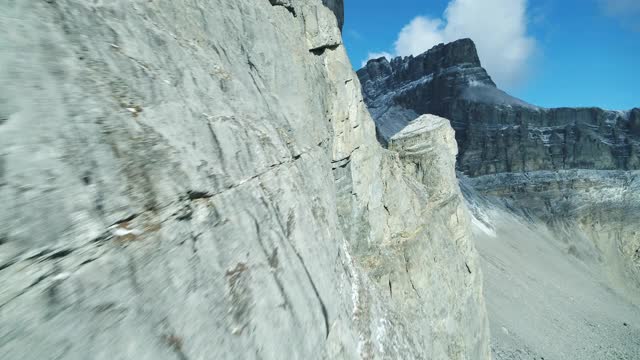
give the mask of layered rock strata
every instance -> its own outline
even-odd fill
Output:
[[[640,109],[625,111],[609,111],[596,108],[559,108],[551,109],[534,106],[511,96],[499,89],[481,65],[475,46],[469,38],[446,44],[442,44],[416,57],[395,58],[389,62],[386,58],[371,60],[358,73],[362,83],[364,98],[377,125],[380,139],[383,143],[420,114],[435,114],[451,120],[460,149],[458,169],[470,177],[507,172],[528,172],[542,170],[591,169],[600,170],[640,170],[640,134],[638,125]]]

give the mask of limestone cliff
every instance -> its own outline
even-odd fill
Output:
[[[459,145],[457,167],[479,191],[487,194],[518,198],[520,206],[528,209],[544,221],[565,221],[583,224],[603,223],[625,229],[615,239],[616,251],[604,250],[610,258],[621,257],[626,265],[620,271],[634,289],[640,289],[640,262],[636,254],[640,252],[636,221],[635,201],[631,196],[635,187],[635,174],[640,167],[640,133],[638,129],[640,109],[625,111],[609,111],[596,108],[566,108],[548,109],[534,106],[513,97],[498,89],[481,65],[474,43],[468,38],[445,44],[441,44],[416,57],[395,58],[390,62],[383,58],[370,61],[358,74],[363,83],[364,98],[377,124],[379,137],[384,144],[398,131],[409,124],[417,114],[433,113],[450,119]],[[601,229],[604,233],[592,234],[597,245],[607,249],[611,231]],[[588,191],[611,186],[609,197]]]
[[[451,183],[454,141],[447,125],[418,131],[428,140],[430,130],[449,134],[446,140],[433,138],[433,151],[416,152],[399,142],[395,151],[384,150],[376,143],[374,126],[362,99],[360,86],[341,43],[342,1],[300,0],[175,0],[101,1],[5,1],[0,7],[0,198],[4,206],[0,212],[0,353],[11,359],[352,359],[356,358],[489,359],[488,330],[478,258],[469,238],[468,216],[455,183]],[[435,163],[421,177],[422,163]]]
[[[457,166],[466,201],[471,205],[473,238],[479,249],[486,276],[486,292],[494,355],[497,360],[532,358],[584,359],[635,359],[640,357],[640,227],[639,168],[640,133],[638,125],[640,109],[628,111],[609,111],[596,108],[541,108],[515,98],[498,89],[482,66],[472,40],[462,39],[449,44],[442,44],[416,57],[372,60],[357,73],[363,84],[364,98],[376,123],[378,139],[390,149],[396,149],[398,139],[403,139],[416,128],[439,127],[441,120],[425,117],[415,120],[419,115],[430,113],[450,118],[459,147]],[[432,147],[433,138],[414,137],[399,152],[409,158]],[[408,173],[424,174],[438,157],[428,156],[428,161],[409,160]],[[437,179],[445,173],[430,174],[426,178]]]

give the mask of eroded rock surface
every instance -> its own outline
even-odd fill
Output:
[[[451,158],[437,170],[419,181],[413,178],[398,153],[381,149],[375,138],[375,127],[362,100],[360,85],[341,44],[339,26],[343,2],[314,0],[110,1],[51,0],[2,2],[0,26],[0,209],[0,353],[10,359],[319,359],[360,358],[489,359],[488,330],[477,256],[469,240],[466,211],[454,184],[447,184],[448,202],[428,197],[432,175],[441,180],[453,171]],[[452,147],[437,140],[433,146]]]

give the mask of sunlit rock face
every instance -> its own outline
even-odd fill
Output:
[[[364,98],[376,123],[378,141],[393,150],[416,129],[439,126],[439,117],[420,115],[435,114],[449,119],[458,145],[457,170],[467,203],[472,210],[472,236],[481,254],[494,353],[494,358],[501,360],[528,358],[602,359],[609,358],[633,359],[640,357],[640,310],[640,186],[638,150],[640,145],[640,109],[609,111],[596,108],[541,108],[515,98],[498,89],[481,65],[472,40],[464,39],[446,45],[442,44],[420,55],[388,60],[383,58],[372,60],[357,73],[362,83]],[[408,161],[407,170],[417,178],[438,181],[444,173],[428,174],[437,158],[431,156],[427,162],[417,161],[412,154],[430,151],[432,139],[412,135],[399,153]]]
[[[363,85],[364,98],[377,125],[379,138],[386,144],[418,114],[431,113],[447,117],[456,131],[456,137],[459,149],[457,168],[480,191],[489,194],[518,199],[523,206],[547,221],[567,220],[583,223],[607,223],[607,218],[617,224],[625,224],[624,236],[614,236],[627,265],[623,271],[627,275],[637,275],[638,267],[636,251],[640,249],[636,235],[637,221],[624,221],[622,214],[634,214],[638,201],[633,195],[636,170],[640,168],[638,153],[640,142],[640,109],[625,111],[609,111],[596,108],[565,108],[547,109],[534,106],[512,97],[498,89],[480,63],[473,42],[466,38],[446,45],[442,44],[416,57],[395,58],[390,63],[384,58],[369,61],[358,73]],[[635,276],[629,276],[629,283],[636,287],[640,282]],[[590,191],[611,186],[609,193]],[[595,235],[597,241],[606,236]],[[593,212],[599,213],[596,222]]]
[[[341,30],[344,24],[344,0],[322,0],[322,3],[332,11],[336,17],[337,22],[339,30],[340,28]]]
[[[383,143],[420,114],[434,114],[450,119],[455,130],[460,150],[458,169],[469,176],[475,176],[507,172],[522,172],[542,170],[580,169],[627,170],[640,168],[638,115],[640,108],[629,111],[608,111],[596,108],[564,108],[548,109],[535,106],[513,97],[497,88],[486,71],[482,68],[473,42],[467,38],[445,45],[441,44],[420,55],[394,59],[390,62],[383,58],[371,61],[357,73],[362,82],[364,98],[378,127],[379,135]]]
[[[446,141],[423,130],[420,136],[433,143],[434,151],[408,156],[409,146],[399,141],[394,152],[381,148],[341,39],[342,1],[301,0],[121,1],[4,1],[0,6],[0,187],[0,355],[12,359],[489,359],[489,332],[477,255],[469,236],[468,214],[454,178],[454,137],[446,122],[433,131],[447,135]],[[413,164],[432,164],[427,176],[414,177]]]

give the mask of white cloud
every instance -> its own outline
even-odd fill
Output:
[[[395,44],[395,51],[399,56],[416,55],[421,53],[440,43],[445,41],[442,31],[443,23],[441,19],[431,19],[419,16],[415,18],[407,25],[403,28],[399,34]]]
[[[526,74],[529,61],[535,50],[536,44],[535,39],[527,34],[527,0],[451,0],[441,19],[418,16],[402,29],[395,44],[395,55],[405,56],[410,54],[417,55],[442,42],[448,42],[467,37],[473,39],[476,44],[482,64],[499,85],[509,88],[520,82]]]
[[[393,58],[394,57],[391,53],[387,52],[369,52],[366,59],[361,63],[361,67],[364,67],[369,60],[373,59],[377,59],[383,57],[387,58],[389,60]]]

